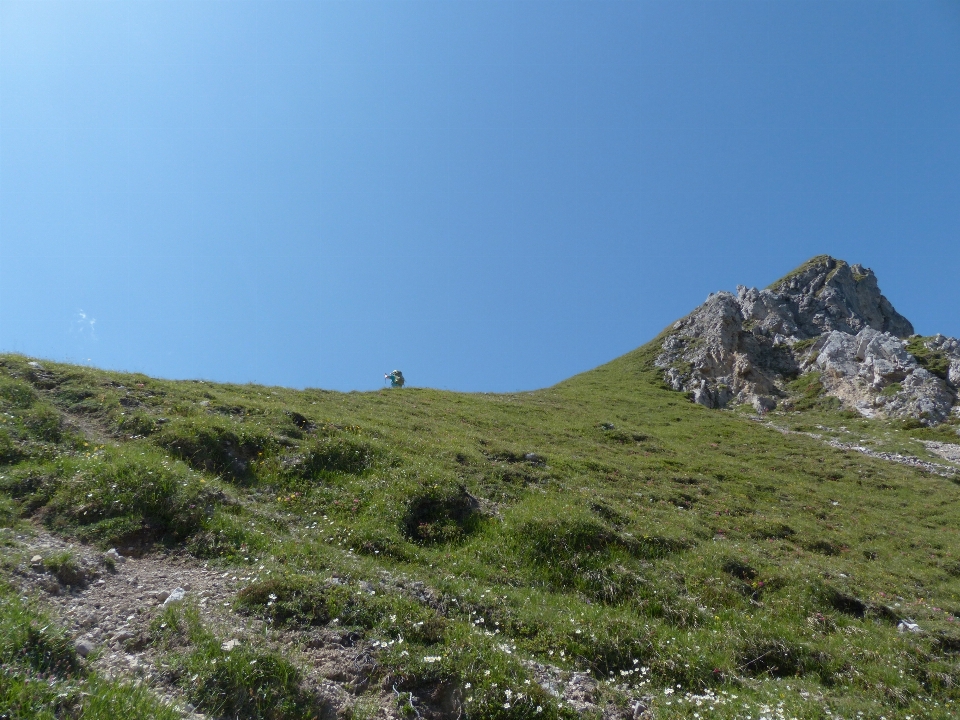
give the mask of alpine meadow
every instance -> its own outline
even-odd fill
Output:
[[[413,387],[349,393],[158,379],[7,354],[0,356],[0,661],[0,718],[15,718],[606,718],[839,718],[957,718],[960,696],[960,418],[956,410],[960,354],[956,339],[920,337],[880,292],[872,271],[821,255],[765,290],[719,293],[649,343],[607,364],[543,390],[509,394],[469,394]]]

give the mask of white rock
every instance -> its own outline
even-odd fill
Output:
[[[236,639],[231,639],[222,643],[221,648],[224,652],[229,652],[231,651],[240,645],[240,641]]]
[[[163,606],[165,607],[173,603],[182,601],[185,598],[186,592],[182,587],[177,587],[169,593],[168,597],[163,600]]]

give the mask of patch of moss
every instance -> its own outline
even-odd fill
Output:
[[[930,348],[925,344],[932,338],[916,336],[908,340],[906,348],[916,359],[919,364],[930,372],[947,381],[950,367],[950,358],[942,351]]]
[[[902,384],[898,382],[894,382],[884,388],[880,393],[881,396],[886,397],[891,397],[899,393],[902,389]]]
[[[794,409],[799,411],[818,410],[838,410],[842,404],[837,398],[826,395],[822,380],[822,375],[818,370],[804,374],[786,385],[787,391],[795,397],[793,405]]]

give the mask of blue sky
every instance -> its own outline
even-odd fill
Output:
[[[400,367],[411,384],[462,390],[509,391],[547,386],[640,346],[718,289],[767,284],[813,255],[825,252],[875,269],[883,291],[922,333],[960,334],[960,4],[954,1],[600,2],[362,2],[0,2],[0,350],[163,376],[350,390],[382,387],[384,373]]]

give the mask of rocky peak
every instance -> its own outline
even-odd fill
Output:
[[[688,392],[694,401],[712,408],[748,401],[759,409],[770,409],[786,396],[785,384],[803,373],[820,372],[824,390],[865,415],[910,416],[931,424],[945,421],[952,411],[958,412],[955,375],[960,379],[960,346],[954,339],[939,337],[925,346],[951,374],[930,372],[907,351],[903,338],[913,336],[914,328],[881,293],[874,272],[825,255],[817,256],[764,290],[739,286],[736,295],[725,291],[711,294],[703,304],[673,326],[655,363],[664,369],[666,382],[675,389]],[[953,372],[955,354],[958,371]]]
[[[738,286],[738,300],[746,321],[768,331],[802,339],[816,337],[825,332],[838,331],[855,334],[868,327],[900,337],[908,337],[914,333],[912,324],[895,310],[889,300],[881,294],[875,275],[872,270],[824,255],[812,259],[765,290]]]

